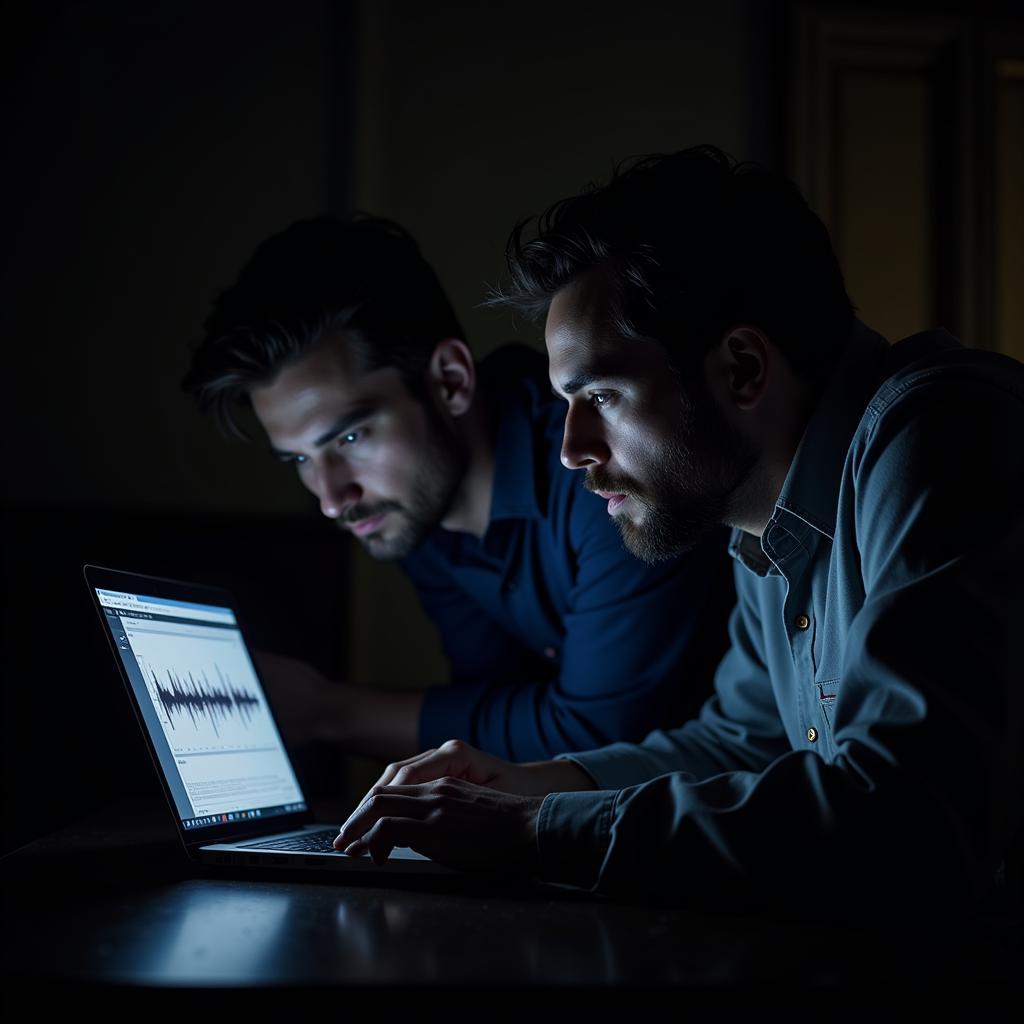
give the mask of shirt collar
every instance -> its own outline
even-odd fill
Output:
[[[839,494],[846,457],[855,432],[878,382],[878,372],[889,346],[887,340],[857,320],[836,366],[808,423],[786,476],[773,514],[761,539],[739,530],[733,530],[729,553],[757,575],[772,573],[792,550],[803,547],[802,538],[810,529],[831,540],[835,533]]]

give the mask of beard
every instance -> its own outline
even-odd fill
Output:
[[[730,517],[734,494],[750,478],[757,456],[750,446],[736,435],[709,396],[699,395],[694,401],[684,396],[670,442],[649,454],[650,470],[646,482],[611,476],[600,467],[589,472],[584,483],[589,490],[627,495],[640,512],[631,514],[627,506],[613,515],[627,550],[636,557],[651,564],[684,554],[723,526]]]
[[[354,535],[373,558],[380,560],[397,560],[411,554],[442,521],[449,512],[466,472],[468,456],[464,445],[431,405],[429,399],[424,401],[427,419],[425,444],[419,459],[419,465],[411,481],[409,496],[404,502],[390,500],[372,504],[361,504],[351,508],[338,524],[343,529],[350,523],[391,512],[391,521],[382,529],[365,537]]]

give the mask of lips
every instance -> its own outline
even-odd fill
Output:
[[[377,530],[382,523],[387,513],[385,512],[354,522],[349,524],[349,529],[358,536],[365,536]]]
[[[595,491],[594,493],[608,501],[607,510],[610,516],[627,500],[628,495],[613,492]]]

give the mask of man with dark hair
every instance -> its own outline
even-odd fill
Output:
[[[705,147],[642,161],[601,187],[552,207],[530,241],[517,229],[509,244],[512,285],[503,302],[545,315],[551,384],[567,401],[562,458],[604,496],[632,548],[650,559],[681,551],[721,523],[729,525],[738,601],[730,623],[731,647],[717,668],[714,693],[694,720],[644,739],[531,765],[510,764],[456,741],[389,768],[345,825],[335,846],[382,861],[397,844],[463,867],[499,867],[606,892],[738,908],[769,905],[812,916],[971,910],[989,893],[1022,825],[1024,697],[1014,635],[1024,614],[1024,367],[1007,357],[964,349],[944,330],[919,334],[892,345],[854,319],[827,233],[791,183]]]
[[[640,564],[625,551],[603,508],[559,462],[562,412],[550,389],[542,354],[517,345],[499,349],[477,366],[439,281],[408,234],[392,222],[364,217],[345,223],[325,218],[297,223],[261,245],[234,285],[219,297],[183,385],[232,432],[244,433],[239,417],[247,406],[260,422],[278,459],[293,466],[326,515],[355,536],[376,559],[399,559],[438,629],[453,672],[451,685],[397,692],[329,683],[309,666],[264,654],[261,665],[292,734],[340,741],[350,750],[386,758],[403,757],[455,735],[503,757],[533,759],[642,735],[670,719],[672,706],[699,696],[686,683],[720,640],[712,617],[723,598],[714,584],[725,541],[657,566]]]

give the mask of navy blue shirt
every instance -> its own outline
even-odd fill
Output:
[[[455,737],[507,759],[543,759],[564,751],[588,749],[617,740],[639,739],[655,726],[669,724],[684,688],[711,690],[696,667],[718,643],[719,630],[706,619],[719,605],[726,536],[681,558],[649,566],[628,553],[602,499],[584,490],[582,472],[570,472],[559,462],[566,405],[552,394],[543,355],[522,345],[503,347],[480,363],[480,380],[494,425],[496,464],[489,526],[483,537],[438,528],[402,565],[416,587],[422,606],[438,628],[451,668],[451,684],[428,689],[420,720],[421,750]]]

